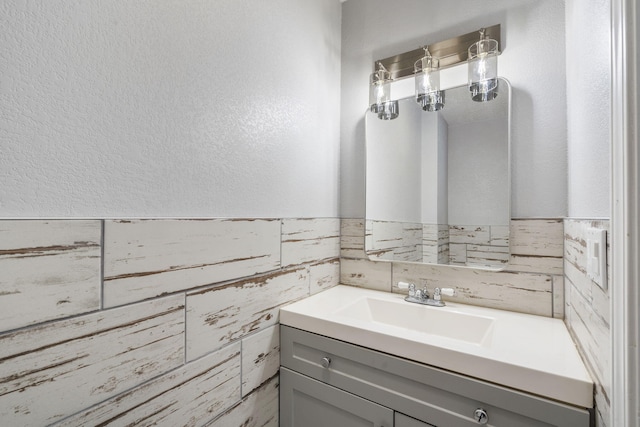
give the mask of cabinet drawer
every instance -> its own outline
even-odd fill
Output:
[[[298,372],[430,424],[443,427],[470,427],[478,425],[473,416],[476,409],[483,408],[489,414],[489,425],[498,427],[565,426],[590,426],[590,414],[588,410],[553,401],[439,369],[347,343],[282,325],[281,330],[281,365]]]

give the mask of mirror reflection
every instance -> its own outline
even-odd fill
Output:
[[[478,103],[470,100],[467,85],[446,90],[446,105],[439,112],[424,112],[412,96],[398,101],[399,114],[396,119],[388,121],[381,120],[369,110],[366,114],[366,223],[365,249],[370,259],[468,266],[495,269],[503,268],[509,260],[510,183],[509,129],[510,89],[507,80],[501,79],[497,98],[489,102]]]

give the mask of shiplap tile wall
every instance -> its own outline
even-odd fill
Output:
[[[370,259],[415,262],[425,262],[446,264],[462,266],[482,266],[499,268],[507,264],[509,257],[509,226],[473,225],[440,225],[389,221],[365,220],[365,243]]]
[[[278,368],[279,362],[278,307],[339,283],[340,221],[335,219],[84,220],[0,220],[0,419],[3,425],[147,425],[278,426]]]
[[[370,256],[377,259],[384,260],[421,261],[423,256],[422,254],[423,236],[423,226],[419,223],[413,223],[389,221],[366,220],[365,238]]]
[[[343,219],[341,225],[341,283],[391,292],[402,292],[397,289],[397,281],[413,282],[420,286],[424,284],[432,290],[435,286],[455,288],[458,294],[450,299],[470,304],[559,318],[564,318],[563,249],[563,219],[513,219],[510,228],[510,260],[507,268],[502,271],[489,271],[463,267],[439,266],[394,262],[371,262],[364,253],[364,221],[360,219]]]
[[[609,221],[603,220],[584,220],[566,219],[564,225],[565,232],[564,249],[565,322],[576,342],[595,383],[596,419],[596,427],[606,427],[609,418],[611,389],[611,360],[610,299],[608,291],[604,290],[590,279],[586,274],[586,228],[595,228],[607,230],[609,236]],[[607,245],[607,265],[610,266],[610,242],[608,238]],[[611,283],[610,268],[607,268],[608,282]]]
[[[449,228],[448,224],[423,224],[422,233],[422,250],[423,256],[422,261],[428,263],[438,263],[445,264],[449,262],[450,255],[449,252]]]
[[[449,228],[449,251],[450,257],[449,262],[452,265],[471,266],[482,266],[499,268],[507,264],[509,260],[509,226],[485,225],[451,225]]]

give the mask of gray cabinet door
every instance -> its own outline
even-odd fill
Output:
[[[393,410],[376,404],[318,381],[289,370],[281,367],[280,374],[280,427],[393,427]]]
[[[395,427],[435,427],[431,425],[407,416],[403,414],[396,412],[395,415]]]

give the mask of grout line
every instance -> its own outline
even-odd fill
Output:
[[[184,350],[183,355],[184,353],[183,364],[186,365],[187,363],[187,294],[188,293],[184,292],[184,329],[183,327],[184,333]]]
[[[283,267],[282,257],[283,251],[282,243],[283,239],[283,225],[284,219],[281,218],[279,222],[280,222],[279,242],[279,266],[281,270]]]
[[[551,287],[551,318],[558,318],[556,317],[555,304],[555,291],[556,293],[555,285],[555,281],[553,276],[548,276],[550,277]]]
[[[104,310],[104,290],[105,254],[105,221],[104,218],[101,222],[101,227],[100,248],[101,246],[100,257],[101,260],[100,265],[100,310]]]
[[[243,380],[244,376],[243,375],[243,368],[244,362],[243,364],[244,356],[244,341],[246,337],[244,337],[240,339],[240,392],[240,399],[241,401],[244,397],[244,392],[243,387],[244,389]]]

